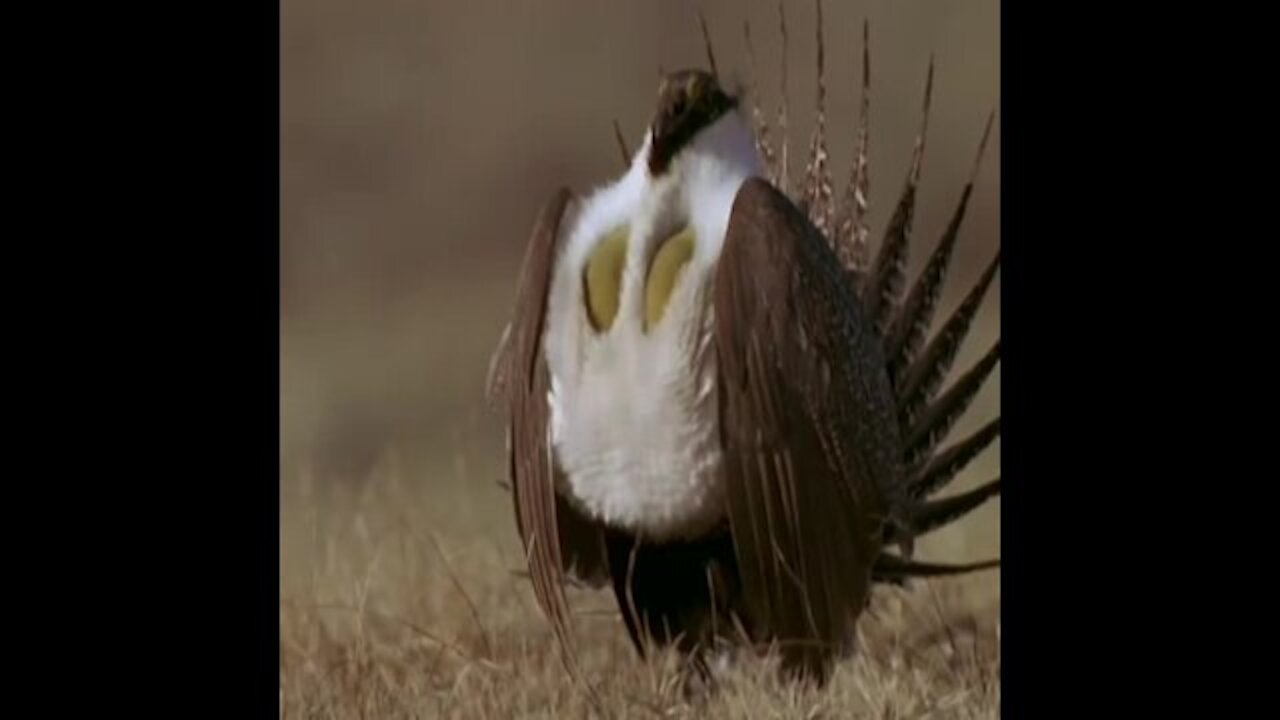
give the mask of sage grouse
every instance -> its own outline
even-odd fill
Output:
[[[1000,491],[999,478],[962,495],[930,500],[1000,433],[999,417],[942,451],[939,444],[999,362],[999,340],[942,394],[938,394],[998,267],[998,252],[967,296],[931,339],[928,335],[974,181],[971,176],[946,230],[908,291],[905,276],[932,80],[931,62],[921,126],[903,188],[873,260],[868,248],[867,54],[864,24],[863,91],[852,176],[841,201],[835,201],[827,171],[820,25],[817,123],[803,180],[789,198],[784,103],[781,153],[775,153],[757,105],[749,115],[719,83],[708,43],[711,72],[690,69],[664,76],[650,126],[622,177],[581,198],[556,190],[537,220],[527,246],[513,315],[490,367],[489,398],[505,412],[511,489],[534,592],[565,650],[572,648],[565,578],[613,590],[635,648],[673,644],[697,663],[719,642],[776,648],[786,671],[822,682],[849,645],[873,584],[994,567],[999,559],[967,565],[936,565],[912,561],[912,540],[961,517]]]

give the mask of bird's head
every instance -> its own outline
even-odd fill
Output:
[[[674,157],[702,130],[710,126],[728,112],[737,107],[738,98],[726,93],[712,74],[698,70],[685,70],[665,75],[659,86],[657,110],[651,125],[651,143],[648,161],[650,173],[655,176],[663,174]]]

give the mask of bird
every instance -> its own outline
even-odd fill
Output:
[[[998,567],[998,559],[957,566],[914,561],[914,539],[959,519],[1000,492],[1000,478],[946,499],[931,499],[999,435],[999,418],[943,450],[939,446],[999,361],[999,340],[944,393],[939,393],[999,264],[999,252],[936,335],[927,337],[974,181],[971,176],[949,225],[909,292],[905,287],[906,262],[923,146],[924,122],[904,187],[874,262],[868,259],[866,216],[867,49],[864,41],[863,104],[853,176],[840,208],[828,186],[821,104],[805,180],[789,197],[784,159],[780,165],[755,114],[720,84],[708,42],[711,70],[689,69],[664,74],[646,136],[620,177],[580,197],[560,186],[534,222],[518,279],[514,311],[491,361],[487,393],[505,417],[509,487],[535,597],[570,659],[572,636],[565,581],[612,589],[632,645],[644,657],[652,646],[673,646],[702,671],[707,653],[723,645],[776,649],[786,674],[823,683],[836,660],[851,651],[857,622],[875,585]],[[931,60],[925,95],[926,120],[933,75]],[[978,158],[991,132],[989,116]]]

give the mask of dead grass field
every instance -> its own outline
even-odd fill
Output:
[[[614,2],[603,8],[561,0],[535,3],[285,0],[282,7],[280,706],[281,718],[578,718],[592,716],[583,692],[568,679],[525,579],[509,498],[495,483],[502,474],[502,429],[480,402],[488,356],[507,316],[516,270],[532,217],[556,182],[582,189],[619,169],[610,123],[618,117],[629,136],[639,132],[652,104],[657,68],[703,63],[701,40],[692,10],[675,3]],[[572,592],[582,666],[612,715],[621,718],[993,718],[999,715],[999,572],[879,592],[860,626],[860,647],[820,692],[779,685],[765,660],[740,661],[710,699],[688,700],[676,689],[673,658],[637,659],[608,592]],[[833,174],[842,190],[849,166],[862,16],[872,22],[872,238],[880,238],[908,163],[928,56],[937,53],[938,67],[910,277],[941,233],[969,170],[986,114],[999,101],[997,0],[951,4],[875,0],[846,4],[827,1],[829,117]],[[999,245],[999,120],[938,312],[948,315]],[[751,20],[770,116],[777,111],[776,4],[706,1],[721,70],[743,77],[742,20]],[[790,2],[793,154],[803,155],[812,121],[813,2]],[[924,539],[917,551],[927,560],[968,562],[1000,554],[999,499],[955,526]],[[999,334],[999,276],[955,367],[967,368]],[[964,437],[999,411],[999,369],[950,437]],[[960,492],[1000,474],[999,440],[954,485]]]
[[[395,452],[384,456],[362,486],[331,486],[323,493],[305,474],[289,489],[290,516],[282,540],[282,567],[288,568],[281,592],[281,717],[290,718],[572,718],[592,716],[584,694],[561,668],[551,632],[536,608],[526,581],[513,572],[522,566],[504,492],[493,483],[476,478],[475,488],[443,494],[412,488]],[[999,715],[999,588],[994,572],[963,580],[938,580],[907,591],[881,590],[861,626],[860,652],[840,665],[830,685],[819,691],[786,687],[776,680],[768,660],[740,660],[711,699],[686,699],[678,688],[676,662],[668,655],[642,663],[631,648],[609,592],[572,591],[582,662],[610,713],[619,718],[836,718],[991,718]]]

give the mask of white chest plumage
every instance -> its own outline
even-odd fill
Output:
[[[649,177],[645,163],[649,143],[640,149],[626,176],[587,199],[571,224],[552,281],[544,343],[551,379],[550,405],[552,444],[563,475],[558,490],[590,515],[607,523],[658,540],[697,537],[724,517],[715,386],[712,295],[716,264],[736,192],[746,178],[762,173],[750,132],[735,111],[702,132],[659,179]],[[616,316],[605,330],[594,328],[585,308],[583,270],[587,259],[605,235],[622,225],[628,227],[625,262],[618,291]],[[644,285],[656,247],[685,227],[694,232],[693,256],[678,274],[660,321],[646,328]]]

